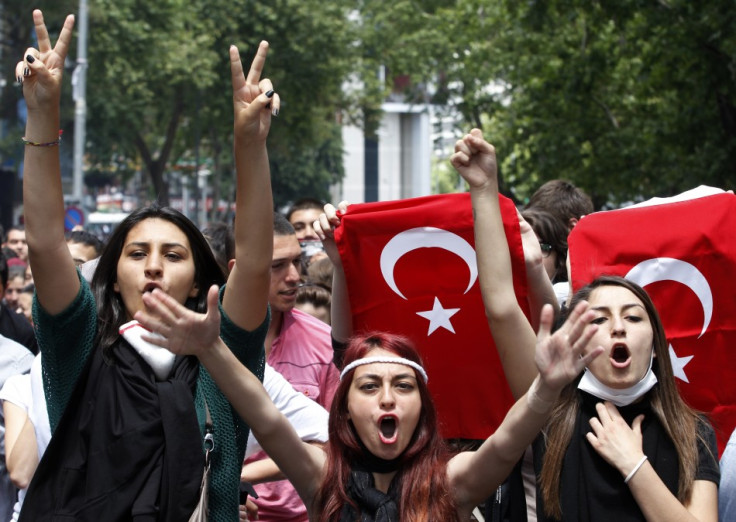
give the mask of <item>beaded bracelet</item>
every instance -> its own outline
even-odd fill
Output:
[[[56,140],[49,142],[42,143],[29,140],[25,137],[21,138],[25,145],[29,146],[40,147],[47,147],[58,146],[61,141],[61,137],[63,133],[63,130],[59,130],[59,136]]]

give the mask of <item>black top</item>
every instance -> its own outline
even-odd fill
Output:
[[[197,501],[204,463],[193,396],[200,367],[195,357],[177,357],[171,376],[166,381],[158,382],[153,378],[151,369],[122,337],[114,347],[115,363],[105,363],[100,348],[94,351],[69,401],[80,406],[66,409],[35,474],[20,516],[21,521],[65,520],[96,521],[157,521],[178,522],[188,519]]]
[[[38,347],[33,328],[28,320],[23,315],[10,310],[7,306],[0,304],[0,335],[15,341],[29,349],[34,354],[38,354]]]
[[[597,415],[594,405],[602,400],[580,391],[583,399],[573,432],[573,436],[564,457],[561,475],[561,503],[563,520],[575,522],[612,522],[645,521],[644,517],[628,487],[618,470],[609,464],[597,453],[586,439],[585,434],[591,431],[589,420]],[[673,443],[649,406],[649,400],[617,408],[629,426],[640,413],[645,415],[642,425],[643,450],[650,463],[669,490],[676,496],[679,477],[678,456]],[[704,418],[698,425],[699,434],[707,444],[698,441],[699,460],[695,480],[711,480],[718,485],[720,474],[717,458],[718,453],[714,429]],[[535,471],[540,474],[545,447],[543,439],[540,435],[534,445]],[[537,490],[537,513],[539,522],[550,522],[554,520],[544,515],[542,495]]]

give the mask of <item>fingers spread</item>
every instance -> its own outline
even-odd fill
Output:
[[[43,15],[40,10],[37,9],[33,11],[33,17],[36,34],[40,52],[44,53],[51,50],[51,45],[49,35],[45,25]]]
[[[543,338],[549,335],[551,331],[554,315],[554,310],[551,304],[545,304],[542,309],[540,313],[540,318],[539,329],[538,334],[539,338]]]
[[[229,51],[232,84],[233,92],[236,92],[244,88],[246,84],[239,52],[236,46],[231,45]]]
[[[247,84],[256,85],[259,83],[263,69],[265,65],[266,59],[268,52],[269,44],[265,41],[261,41],[256,54],[251,65],[246,82]]]
[[[75,21],[74,15],[68,15],[63,26],[56,44],[54,50],[60,57],[63,61],[66,58],[72,38],[72,34]]]
[[[598,346],[585,355],[580,359],[579,358],[578,369],[581,370],[586,367],[596,358],[604,352],[604,348],[602,346]]]

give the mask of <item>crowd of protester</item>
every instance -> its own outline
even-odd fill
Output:
[[[0,470],[0,520],[187,520],[206,506],[208,520],[306,521],[311,520],[492,520],[496,521],[719,520],[736,520],[734,437],[728,444],[719,465],[714,431],[707,418],[690,408],[677,391],[661,320],[648,294],[636,284],[618,277],[599,277],[573,294],[569,280],[568,233],[595,208],[584,192],[562,179],[545,183],[517,213],[529,286],[528,317],[513,292],[510,253],[500,213],[495,149],[476,128],[457,142],[451,163],[468,184],[473,208],[478,273],[486,316],[515,402],[494,433],[464,452],[442,440],[419,348],[397,333],[353,331],[346,278],[334,238],[348,204],[333,206],[313,197],[297,200],[283,215],[273,209],[266,140],[281,102],[270,80],[262,77],[269,45],[262,41],[249,70],[244,70],[237,47],[229,48],[233,95],[236,213],[232,223],[209,223],[202,231],[176,210],[152,206],[133,211],[104,242],[82,229],[64,233],[58,131],[63,68],[75,20],[68,16],[55,45],[50,40],[40,10],[33,11],[38,48],[29,48],[15,70],[28,106],[24,171],[24,223],[0,232],[0,399],[3,404]]]

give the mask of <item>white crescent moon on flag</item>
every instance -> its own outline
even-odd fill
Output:
[[[396,294],[406,300],[406,296],[399,290],[394,278],[394,268],[399,259],[407,253],[420,248],[442,248],[455,254],[464,260],[470,271],[470,278],[468,286],[464,293],[468,292],[476,281],[478,273],[475,252],[472,246],[464,239],[458,235],[445,230],[433,227],[418,227],[401,232],[388,241],[381,252],[380,261],[380,269],[387,284]]]
[[[625,277],[643,287],[651,283],[662,281],[676,281],[690,288],[698,298],[703,308],[704,314],[704,322],[700,337],[706,332],[712,317],[713,307],[713,296],[709,283],[702,273],[692,264],[678,259],[661,257],[645,260],[631,269]]]

